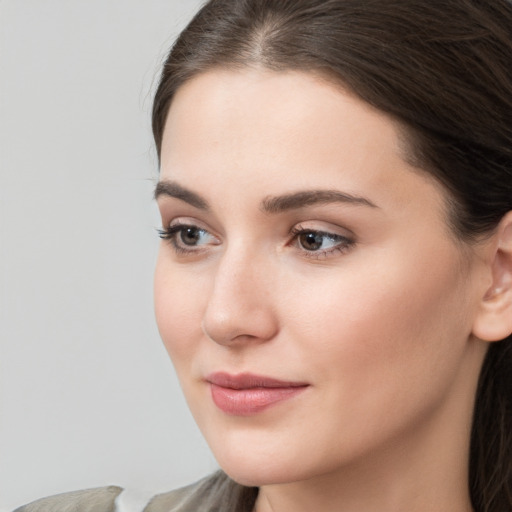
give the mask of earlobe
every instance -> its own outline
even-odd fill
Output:
[[[501,221],[493,237],[492,252],[489,259],[489,265],[492,277],[492,282],[481,299],[480,307],[473,326],[473,334],[480,339],[487,342],[500,341],[512,334],[512,211],[506,214]]]

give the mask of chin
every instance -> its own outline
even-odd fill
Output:
[[[259,487],[265,485],[282,484],[308,479],[304,466],[304,461],[298,460],[296,455],[291,456],[276,448],[269,449],[253,446],[250,450],[242,445],[240,449],[229,450],[225,444],[218,450],[212,450],[220,467],[229,477],[239,484],[250,487]]]
[[[291,474],[290,471],[284,471],[274,467],[269,467],[265,462],[261,462],[256,465],[250,465],[237,463],[230,465],[221,465],[222,470],[234,481],[242,485],[249,487],[260,487],[266,485],[271,485],[289,483],[292,481],[300,480],[300,478],[294,478],[295,475]]]

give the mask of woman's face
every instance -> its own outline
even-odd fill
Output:
[[[447,227],[444,197],[439,185],[404,161],[397,129],[391,119],[332,84],[299,72],[276,73],[262,70],[231,71],[215,70],[192,79],[179,90],[171,106],[163,140],[161,178],[156,192],[164,231],[155,274],[155,305],[159,330],[176,369],[192,413],[222,467],[239,482],[255,485],[301,480],[334,473],[406,442],[415,447],[453,428],[457,435],[467,431],[476,378],[483,353],[470,333],[482,290],[482,268],[477,257],[462,251]]]

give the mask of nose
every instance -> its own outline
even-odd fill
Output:
[[[277,313],[273,303],[275,296],[272,289],[273,273],[270,265],[264,256],[259,257],[239,251],[233,250],[230,255],[228,250],[218,262],[212,282],[209,298],[204,314],[202,327],[205,334],[216,343],[227,346],[240,344],[265,342],[272,339],[278,331],[278,322]]]

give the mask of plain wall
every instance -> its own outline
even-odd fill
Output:
[[[215,469],[215,462],[191,418],[155,326],[152,301],[152,276],[158,241],[158,214],[151,194],[159,172],[150,134],[151,93],[158,75],[158,67],[174,38],[200,4],[198,0],[0,0],[0,511],[7,511],[39,497],[74,489],[114,484],[145,490],[163,491],[188,483]]]

